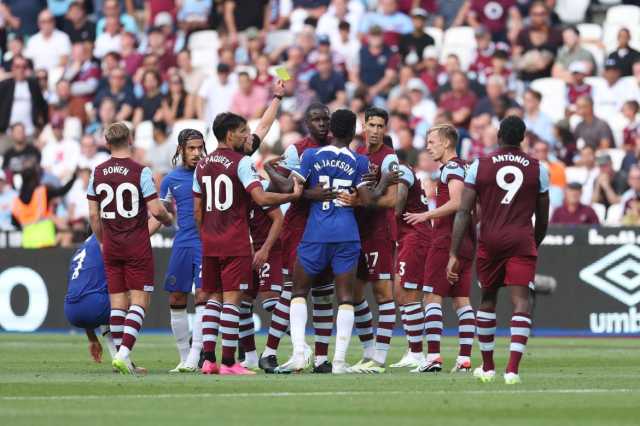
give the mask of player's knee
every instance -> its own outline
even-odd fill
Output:
[[[393,293],[391,283],[390,281],[385,280],[383,281],[379,281],[374,284],[373,288],[376,299],[379,303],[384,301],[393,300]]]
[[[187,293],[173,292],[169,294],[169,305],[172,307],[177,307],[182,306],[186,307],[187,301]]]

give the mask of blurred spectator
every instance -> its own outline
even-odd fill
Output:
[[[3,153],[3,161],[1,169],[16,174],[21,173],[24,168],[26,163],[40,163],[41,159],[41,153],[35,146],[28,141],[24,124],[20,122],[10,125],[10,137],[11,147]]]
[[[626,183],[625,176],[620,172],[616,172],[613,167],[611,158],[609,154],[601,154],[596,157],[596,163],[599,168],[599,174],[595,180],[592,198],[592,203],[600,203],[607,207],[620,201],[620,195],[625,190]]]
[[[47,70],[43,69],[39,69],[34,72],[35,79],[36,79],[46,102],[49,104],[55,103],[57,100],[57,96],[54,89],[53,91],[49,85],[49,76]]]
[[[92,100],[96,92],[98,86],[100,75],[100,71],[98,67],[91,59],[91,42],[80,42],[73,45],[72,54],[72,59],[64,71],[63,78],[70,82],[70,91],[72,107],[77,113],[81,113],[84,118],[84,105]]]
[[[112,97],[104,96],[102,99],[98,107],[98,115],[95,121],[88,126],[85,131],[87,133],[93,135],[95,140],[100,142],[101,146],[107,143],[103,141],[103,131],[110,125],[117,121],[117,116],[118,112],[117,107],[117,103]]]
[[[487,114],[493,119],[499,119],[503,118],[506,111],[509,107],[517,106],[517,103],[507,96],[505,79],[499,75],[491,75],[486,82],[486,96],[480,99],[476,104],[473,111],[473,118],[483,114]]]
[[[200,87],[196,101],[196,109],[198,118],[209,123],[213,122],[216,115],[229,110],[231,103],[232,97],[237,87],[237,78],[235,75],[231,76],[231,68],[226,64],[222,63],[217,65],[217,75],[207,78]]]
[[[45,9],[38,16],[38,26],[40,31],[29,38],[24,53],[25,56],[33,61],[35,69],[43,68],[50,72],[55,68],[61,66],[65,66],[71,52],[71,43],[68,35],[65,33],[56,29],[54,17],[50,11]]]
[[[357,68],[361,46],[360,41],[355,37],[350,36],[350,29],[352,27],[347,21],[340,21],[337,32],[331,36],[331,51],[338,54],[345,59],[345,64],[350,75]],[[356,79],[350,77],[351,81]]]
[[[627,179],[627,183],[629,187],[621,196],[619,202],[624,205],[630,200],[635,198],[640,200],[640,168],[638,165],[634,165],[629,168]]]
[[[368,94],[374,98],[387,92],[396,76],[396,69],[398,68],[399,60],[398,55],[395,53],[384,43],[382,29],[378,26],[373,26],[370,30],[368,38],[368,45],[361,47],[359,58],[359,66],[356,83],[364,85],[368,87]]]
[[[632,75],[632,67],[635,62],[640,61],[640,52],[630,47],[629,45],[631,38],[631,34],[628,28],[621,28],[618,32],[617,41],[618,39],[618,45],[616,49],[608,55],[608,59],[612,60],[619,65],[623,77]]]
[[[427,13],[424,9],[416,8],[411,11],[411,15],[413,24],[413,32],[401,35],[399,46],[399,51],[405,63],[413,65],[421,61],[424,49],[428,46],[436,44],[435,43],[434,39],[429,35],[425,33],[424,29],[427,18]]]
[[[144,57],[137,49],[137,39],[135,34],[128,32],[121,33],[121,47],[120,52],[125,72],[132,77],[135,74],[142,64]]]
[[[316,99],[320,102],[326,104],[330,104],[334,103],[338,106],[342,106],[346,104],[345,81],[343,74],[335,70],[332,63],[331,56],[327,54],[323,54],[318,56],[316,63],[316,67],[317,71],[313,74],[309,82],[309,86],[315,93]]]
[[[21,56],[24,49],[24,42],[22,38],[18,34],[12,33],[7,36],[7,48],[1,57],[2,61],[2,70],[0,70],[0,80],[6,78],[11,71],[12,62],[14,57]],[[32,65],[30,60],[29,62],[31,66]]]
[[[569,71],[571,75],[567,85],[567,99],[570,106],[575,108],[575,104],[578,98],[582,96],[592,96],[592,87],[585,82],[585,78],[588,74],[588,68],[586,64],[582,62],[574,62],[569,65]]]
[[[549,18],[549,10],[545,3],[541,1],[536,1],[530,6],[529,13],[530,18],[528,26],[522,29],[517,37],[513,48],[514,60],[514,64],[519,73],[522,80],[528,82],[538,78],[549,77],[551,74],[554,58],[559,47],[562,43],[562,37],[560,33],[557,29],[552,27]]]
[[[366,13],[361,21],[359,31],[362,34],[371,33],[371,29],[378,26],[384,34],[384,38],[385,44],[394,46],[397,45],[402,35],[411,33],[414,28],[411,20],[408,16],[397,9],[397,0],[378,0],[378,10]]]
[[[194,117],[194,112],[195,102],[192,96],[186,90],[182,78],[177,73],[169,77],[169,92],[165,97],[162,103],[162,111],[163,119],[167,125],[172,126],[177,120],[190,119]]]
[[[71,43],[74,43],[86,41],[95,41],[96,37],[95,28],[95,24],[88,19],[84,4],[79,1],[73,1],[69,6],[69,8],[64,18],[61,30],[69,36]]]
[[[21,36],[31,36],[38,32],[38,17],[40,12],[46,7],[46,3],[42,0],[2,0],[3,5],[2,5],[6,19],[12,28],[17,30]],[[6,5],[9,13],[6,13],[6,9],[4,9],[4,5]]]
[[[65,138],[63,134],[64,124],[64,117],[59,113],[52,114],[50,125],[53,133],[53,140],[49,141],[42,149],[42,160],[41,165],[44,170],[50,173],[62,181],[65,181],[72,176],[76,169],[80,155],[80,149],[77,141],[72,140]]]
[[[14,230],[15,228],[12,222],[11,215],[11,211],[14,201],[17,197],[17,193],[8,182],[7,177],[4,171],[0,168],[0,231],[7,231]]]
[[[148,43],[147,54],[153,54],[158,60],[158,64],[159,70],[163,77],[167,77],[167,71],[172,67],[176,67],[176,58],[172,50],[167,45],[167,40],[165,34],[158,28],[153,28],[149,31],[148,38]]]
[[[563,192],[562,192],[566,185],[566,176],[565,165],[560,161],[550,158],[549,151],[549,144],[541,140],[538,140],[533,143],[532,150],[532,156],[547,167],[549,174],[550,196],[551,205],[555,207],[562,203]]]
[[[13,58],[12,66],[12,77],[0,82],[0,91],[3,95],[0,98],[0,133],[4,133],[11,124],[18,123],[24,123],[26,135],[30,137],[40,130],[46,124],[48,117],[47,103],[44,99],[38,82],[33,79],[27,78],[27,72],[28,64],[25,58],[20,56]],[[0,149],[7,148],[2,143],[2,138],[0,135]]]
[[[507,24],[509,17],[520,19],[520,14],[516,6],[516,0],[470,0],[470,6],[467,18],[469,25],[476,28],[481,25],[488,29],[494,41],[507,41]]]
[[[252,27],[258,28],[259,30],[266,31],[269,27],[270,15],[269,0],[224,0],[224,22],[229,35],[231,44],[238,45],[238,34]]]
[[[167,135],[167,127],[165,123],[161,121],[153,121],[153,142],[146,152],[145,161],[151,168],[154,173],[154,178],[155,182],[160,182],[163,176],[169,172],[172,168],[171,160],[175,151],[175,146],[169,142]]]
[[[89,134],[85,134],[80,141],[80,154],[77,167],[80,169],[94,170],[96,166],[109,159],[109,154],[98,150],[98,146],[95,137]]]
[[[404,128],[399,131],[397,135],[398,141],[398,148],[397,152],[400,158],[401,155],[405,159],[406,163],[414,167],[417,162],[418,155],[419,151],[413,146],[414,135],[414,131],[410,128]]]
[[[577,113],[583,120],[575,127],[574,134],[579,146],[581,138],[583,143],[596,149],[605,149],[613,146],[614,139],[611,129],[607,123],[594,115],[593,100],[587,96],[582,96],[576,100],[576,107]]]
[[[580,202],[582,190],[582,184],[575,182],[570,182],[565,191],[564,204],[553,211],[550,223],[554,224],[575,225],[590,225],[599,224],[599,220],[593,208]]]
[[[552,69],[552,76],[567,81],[571,81],[571,73],[569,69],[570,65],[575,62],[580,62],[586,65],[586,75],[592,75],[596,69],[596,65],[595,60],[591,52],[580,46],[580,35],[578,29],[574,26],[568,26],[562,31],[563,44],[558,52],[555,63]]]
[[[460,71],[456,71],[451,76],[451,91],[443,94],[440,99],[439,104],[439,108],[452,114],[452,123],[457,127],[465,128],[468,127],[471,115],[477,101],[477,97],[469,88],[468,80],[465,74]]]
[[[119,0],[104,0],[102,9],[103,15],[98,21],[96,27],[96,35],[100,36],[105,29],[107,19],[113,17],[117,18],[125,32],[137,33],[138,31],[137,23],[133,17],[126,13],[121,12]]]
[[[445,1],[436,1],[436,13],[437,17],[434,21],[434,26],[442,29],[464,25],[464,22],[469,11],[470,2],[467,0],[449,0]]]
[[[156,20],[158,16],[168,16],[170,20],[171,25],[173,25],[173,19],[176,13],[176,4],[179,0],[148,0],[144,2],[144,23],[145,27],[149,27],[153,25],[157,25]]]
[[[347,39],[355,39],[357,32],[358,26],[364,13],[364,7],[361,2],[352,0],[332,0],[330,5],[326,12],[319,18],[316,30],[317,35],[325,35],[330,37],[333,45],[339,36],[340,25],[343,21],[348,24],[347,33]]]
[[[581,198],[581,203],[584,204],[590,205],[592,201],[592,198],[595,186],[595,182],[600,172],[600,170],[596,163],[595,148],[589,145],[585,145],[580,151],[579,156],[576,161],[575,166],[584,170],[584,180],[580,182],[583,186]]]
[[[103,99],[108,97],[114,100],[116,104],[116,121],[129,120],[133,112],[133,109],[136,104],[136,101],[132,91],[127,85],[127,76],[125,72],[122,68],[116,68],[108,76],[108,87],[97,93],[93,103],[97,108],[101,104]]]
[[[178,27],[187,33],[200,29],[204,29],[207,27],[209,17],[213,4],[213,0],[178,0],[177,3],[178,10],[177,15]]]
[[[626,226],[640,226],[640,197],[636,197],[627,201],[624,206],[624,215],[621,221],[621,225]]]
[[[524,121],[527,127],[527,130],[532,132],[548,144],[553,145],[555,142],[553,134],[553,120],[540,110],[540,106],[542,98],[541,93],[532,89],[528,89],[525,93],[523,98],[524,116]]]
[[[105,22],[104,31],[100,32],[96,39],[94,51],[93,52],[95,57],[99,59],[103,58],[107,53],[114,52],[120,52],[122,45],[122,26],[118,17],[112,15],[104,18]]]
[[[600,117],[606,121],[610,120],[620,112],[624,102],[632,98],[633,92],[629,81],[621,78],[621,73],[620,66],[614,59],[606,59],[603,75],[606,84],[596,85],[593,90],[594,112]]]
[[[160,121],[162,120],[162,113],[161,106],[163,97],[160,91],[161,77],[158,71],[148,70],[143,74],[142,81],[142,85],[144,92],[143,96],[139,98],[134,113],[132,121],[135,127],[141,122],[149,120]]]
[[[90,178],[93,168],[80,167],[78,171],[78,177],[71,188],[65,199],[68,212],[68,221],[71,232],[79,234],[79,238],[74,238],[75,242],[82,241],[88,228],[89,222],[89,208],[86,199],[86,195]]]
[[[623,130],[623,147],[629,151],[633,150],[638,143],[638,138],[640,138],[640,121],[638,118],[638,113],[640,110],[640,106],[638,100],[629,100],[624,103],[622,109],[622,113],[627,121],[627,123]]]
[[[184,83],[187,93],[196,96],[200,88],[207,76],[203,70],[199,68],[194,68],[191,63],[191,54],[189,50],[183,49],[177,55],[176,60],[178,68],[178,72]]]
[[[230,111],[238,114],[250,120],[261,116],[267,103],[269,92],[267,88],[254,85],[250,75],[245,71],[241,71],[238,75],[238,83],[237,88],[233,94],[231,100]]]

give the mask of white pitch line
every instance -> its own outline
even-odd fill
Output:
[[[115,395],[69,395],[47,396],[0,396],[0,401],[41,401],[51,400],[55,401],[64,400],[89,400],[120,399],[142,399],[205,398],[238,398],[257,397],[272,398],[305,397],[313,396],[322,397],[345,396],[380,395],[406,395],[406,391],[378,391],[374,392],[364,391],[328,391],[324,392],[292,392],[238,393],[184,393],[162,394],[137,394]],[[444,395],[455,394],[586,394],[609,393],[640,393],[640,389],[617,388],[611,389],[567,389],[507,390],[491,390],[488,386],[486,390],[448,391],[443,390],[437,391],[420,391],[419,394],[440,394]]]

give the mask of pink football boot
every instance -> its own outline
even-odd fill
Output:
[[[212,361],[205,360],[201,369],[202,374],[219,374],[220,370],[218,366],[215,362],[210,362]]]
[[[219,372],[220,375],[255,375],[256,373],[244,367],[240,363],[236,363],[231,366],[226,366],[223,364],[220,365]]]

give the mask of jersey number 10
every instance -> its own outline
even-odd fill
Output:
[[[206,196],[206,211],[212,211],[214,204],[217,211],[226,211],[233,205],[233,183],[227,175],[221,174],[215,180],[212,185],[212,176],[203,176],[202,180],[205,186]],[[224,202],[220,201],[220,194],[223,185],[225,194]]]

